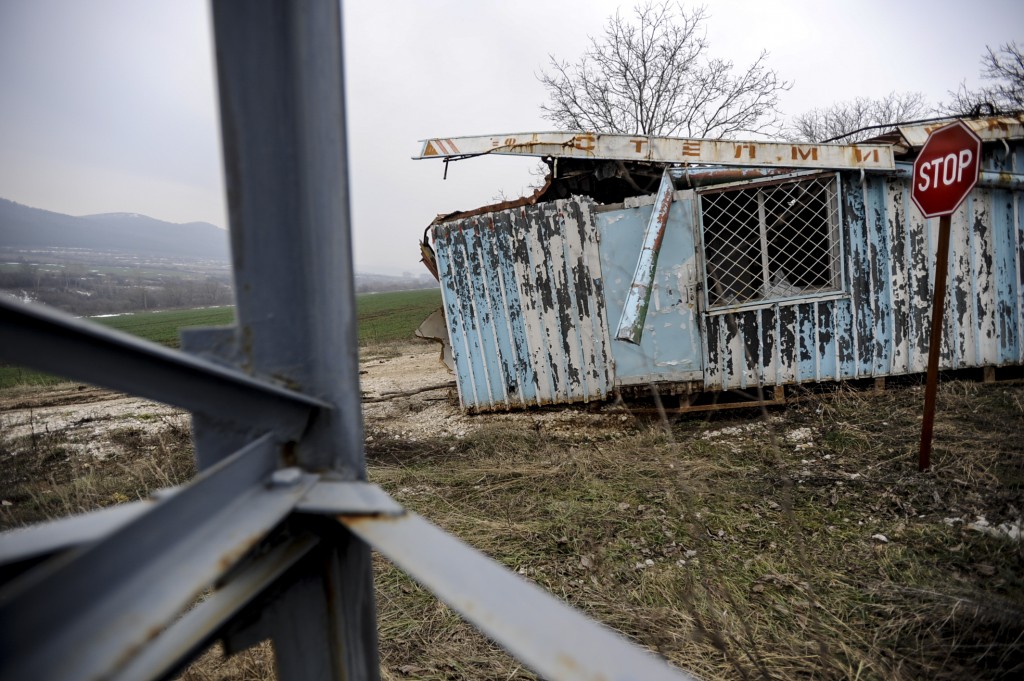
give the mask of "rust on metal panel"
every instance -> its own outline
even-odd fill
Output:
[[[839,294],[763,307],[760,318],[716,314],[707,318],[705,369],[706,386],[710,389],[738,388],[758,378],[768,385],[913,374],[925,371],[929,342],[930,310],[935,277],[934,261],[939,221],[925,219],[909,197],[911,177],[903,163],[894,174],[842,174],[839,195],[842,209],[843,289]],[[1020,310],[1021,213],[1015,209],[1020,189],[1015,181],[999,181],[996,171],[1017,157],[1019,142],[1008,152],[992,144],[984,165],[992,183],[979,183],[962,207],[951,216],[950,285],[945,301],[949,311],[941,331],[940,369],[951,370],[1022,363],[1024,359],[1024,313]],[[760,335],[760,349],[751,343],[752,336]],[[703,190],[704,195],[733,188]]]
[[[858,168],[893,169],[894,159],[891,145],[857,144],[852,145],[703,139],[611,134],[577,131],[571,132],[541,132],[424,140],[418,159],[439,158],[448,159],[469,157],[487,154],[535,156],[539,157],[618,160],[663,163],[686,163],[746,166],[775,166],[795,168]]]
[[[1024,113],[1016,113],[974,119],[966,118],[959,119],[984,141],[1007,141],[1024,139]],[[931,132],[947,125],[955,119],[949,118],[936,121],[913,125],[898,125],[897,129],[910,147],[916,148],[923,147]]]
[[[421,261],[435,279],[440,281],[435,253],[429,243],[426,231],[420,245]],[[430,229],[428,226],[427,231]]]
[[[517,340],[504,345],[519,350],[512,363],[527,376],[528,393],[507,392],[513,407],[595,399],[608,395],[603,386],[628,383],[629,372],[617,377],[611,351],[626,344],[610,344],[623,325],[609,327],[600,260],[608,267],[625,258],[630,269],[617,278],[616,319],[634,322],[625,330],[642,328],[635,323],[645,306],[665,303],[634,268],[653,268],[659,231],[644,239],[641,256],[617,251],[592,233],[593,205],[602,221],[609,212],[653,204],[654,225],[659,215],[657,193],[666,166],[678,186],[693,187],[697,198],[693,238],[699,252],[700,287],[693,303],[701,315],[699,365],[706,390],[724,390],[919,373],[925,370],[937,224],[924,218],[910,200],[914,141],[945,121],[905,126],[860,145],[814,145],[640,137],[586,133],[546,133],[445,139],[434,146],[434,156],[456,158],[491,152],[540,155],[550,170],[545,187],[525,199],[453,215],[441,224],[468,229],[467,215],[493,216],[494,239],[485,239],[460,261],[480,260],[495,277],[480,271],[466,273],[458,287],[467,318],[450,322],[450,332],[486,326],[493,331],[477,336],[477,369],[505,367],[501,333]],[[952,369],[1024,363],[1024,307],[1020,274],[1024,255],[1019,195],[1024,185],[1024,115],[1014,114],[967,121],[985,142],[978,185],[952,218],[949,314],[941,335],[941,368]],[[460,379],[467,409],[490,409],[486,399],[497,387]],[[818,210],[822,227],[811,224]],[[736,216],[750,215],[749,225]]]
[[[639,345],[641,340],[646,319],[659,256],[675,188],[670,172],[666,170],[663,175],[651,215],[646,228],[642,245],[628,295],[616,331],[615,339]]]
[[[528,196],[496,203],[465,211],[457,211],[447,214],[438,215],[431,224],[434,225],[448,223],[466,218],[494,213],[536,204],[547,191],[553,178],[549,173],[545,178],[544,183]]]
[[[452,343],[462,408],[475,412],[606,398],[609,389],[607,347],[598,340],[608,332],[600,327],[604,303],[598,263],[593,262],[597,237],[592,222],[593,201],[575,198],[535,205],[526,205],[487,214],[464,216],[434,225],[433,232],[439,267],[446,303],[446,322]]]

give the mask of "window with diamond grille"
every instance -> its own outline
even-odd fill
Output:
[[[841,288],[837,183],[834,175],[781,183],[765,183],[702,193],[700,197],[706,284],[709,306],[732,306],[752,302],[836,291]]]

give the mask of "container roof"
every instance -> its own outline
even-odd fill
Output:
[[[895,155],[907,153],[922,146],[932,130],[952,122],[953,117],[894,126],[895,131],[862,143],[850,144],[708,139],[612,134],[579,131],[514,133],[421,140],[420,150],[415,159],[442,159],[448,161],[489,154],[613,161],[730,166],[773,166],[790,168],[890,170],[895,168]],[[961,119],[986,142],[1024,139],[1024,113]]]

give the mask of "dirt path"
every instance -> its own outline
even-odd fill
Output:
[[[166,418],[183,419],[189,415],[181,409],[114,391],[70,382],[53,386],[25,387],[0,392],[0,438],[11,440],[33,435],[63,433],[70,441],[91,442],[98,450],[103,439],[110,431],[127,427],[140,428],[148,432],[160,430]],[[471,419],[461,416],[454,388],[427,391],[408,397],[390,395],[451,382],[452,378],[438,358],[437,345],[419,342],[388,347],[383,354],[370,352],[360,361],[361,387],[364,398],[385,400],[364,405],[366,423],[382,427],[395,434],[408,433],[413,436],[433,432],[460,434],[469,426]]]
[[[414,442],[423,438],[444,437],[460,438],[488,423],[503,422],[541,426],[550,431],[577,430],[591,422],[603,424],[625,416],[591,413],[575,409],[491,414],[485,417],[466,415],[460,409],[452,375],[440,361],[438,345],[430,342],[416,341],[365,351],[360,361],[360,383],[368,442],[382,436]],[[91,450],[102,450],[104,437],[112,431],[130,427],[154,433],[164,427],[168,418],[178,423],[188,418],[187,411],[118,392],[74,383],[53,386],[17,388],[0,393],[0,439],[14,439],[41,433],[63,433],[70,441],[88,443]],[[447,385],[410,395],[397,394]]]
[[[26,389],[5,393],[0,399],[0,439],[14,439],[34,435],[64,433],[70,441],[89,442],[90,449],[101,450],[103,438],[112,430],[127,427],[136,427],[148,432],[163,429],[166,418],[184,419],[188,414],[180,409],[113,391],[77,384],[68,383],[54,386]]]

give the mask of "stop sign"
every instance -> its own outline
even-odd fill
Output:
[[[912,199],[926,218],[948,215],[954,212],[974,186],[979,175],[982,143],[979,137],[960,120],[932,131],[913,165],[913,181]]]

